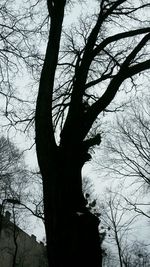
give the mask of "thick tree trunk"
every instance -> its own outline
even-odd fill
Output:
[[[73,267],[77,266],[94,267],[101,267],[101,256],[99,236],[98,228],[99,222],[98,218],[90,213],[86,208],[86,202],[82,194],[81,179],[81,166],[74,161],[70,160],[65,157],[65,154],[59,151],[58,154],[56,166],[57,164],[57,168],[49,173],[50,180],[55,181],[55,185],[51,184],[51,188],[47,188],[47,183],[44,184],[44,196],[45,216],[45,220],[49,266],[52,267]]]
[[[92,267],[101,267],[100,251],[100,247],[98,235],[98,221],[96,217],[89,213],[84,214],[80,215],[72,213],[73,214],[65,214],[61,212],[55,219],[55,225],[50,227],[49,223],[46,228],[49,228],[47,233],[48,243],[48,248],[49,266],[54,267],[71,267],[69,266],[75,267],[79,266]],[[50,228],[53,232],[54,233],[50,233]]]
[[[79,119],[82,112],[81,103],[81,96],[80,99],[80,105],[75,101],[73,106],[72,113],[70,111],[65,129],[61,135],[60,147],[57,147],[54,134],[52,114],[52,104],[54,85],[56,67],[57,67],[62,25],[64,14],[65,0],[53,1],[47,0],[48,8],[51,19],[49,38],[43,67],[41,75],[35,118],[36,138],[36,146],[38,162],[43,180],[44,208],[48,255],[49,267],[73,267],[77,266],[96,267],[101,266],[100,251],[100,246],[98,228],[99,220],[87,211],[86,206],[86,202],[82,194],[81,175],[82,166],[85,161],[80,144],[84,139],[81,135],[81,130],[84,124]],[[88,149],[86,144],[86,151]]]

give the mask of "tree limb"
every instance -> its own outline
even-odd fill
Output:
[[[150,32],[150,27],[145,27],[147,28],[144,28],[133,30],[126,32],[119,33],[111,36],[107,38],[98,45],[93,51],[93,58],[99,53],[109,44],[116,41],[126,38],[135,36]]]
[[[141,49],[143,48],[150,38],[150,33],[146,34],[142,39],[132,51],[126,58],[124,62],[122,64],[118,73],[114,77],[111,81],[106,90],[100,99],[95,102],[89,109],[86,113],[85,116],[85,123],[84,128],[82,133],[84,139],[92,125],[99,113],[101,113],[110,103],[114,98],[120,86],[125,79],[129,77],[129,73],[131,76],[131,73],[136,74],[135,72],[138,68],[138,67],[134,68],[134,66],[129,69],[129,65],[136,56]],[[145,70],[144,69],[144,65],[146,69],[147,69],[149,65],[149,60],[144,63],[140,63],[136,65],[139,65],[139,71]]]

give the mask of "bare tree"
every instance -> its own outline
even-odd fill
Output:
[[[104,242],[103,246],[104,246],[105,253],[103,261],[103,266],[110,267],[117,266],[128,267],[141,266],[139,267],[149,266],[150,259],[149,254],[149,241],[147,244],[142,241],[140,236],[136,235],[135,230],[138,224],[140,214],[135,215],[135,213],[130,209],[128,209],[128,206],[123,196],[117,192],[114,192],[110,190],[107,190],[104,196],[104,200],[98,201],[99,205],[97,203],[97,209],[99,209],[101,222],[101,227],[100,231],[102,231],[106,233]]]
[[[35,100],[32,94],[28,95],[27,91],[29,85],[26,81],[30,80],[30,91],[33,91],[34,85],[39,79],[39,75],[43,62],[43,56],[45,37],[47,34],[47,29],[48,21],[46,11],[41,1],[24,1],[21,2],[17,0],[13,1],[2,0],[0,6],[0,91],[1,103],[0,116],[2,116],[1,124],[12,126],[22,131],[27,130],[29,126],[33,126],[34,120],[34,110]],[[39,9],[39,2],[43,12]]]
[[[99,115],[102,114],[113,100],[120,88],[125,93],[125,88],[122,84],[127,79],[131,82],[136,74],[146,71],[150,68],[149,49],[150,29],[147,17],[149,7],[150,7],[149,1],[137,1],[133,3],[124,0],[112,1],[96,1],[96,12],[87,17],[79,20],[80,27],[71,26],[71,30],[63,32],[62,26],[66,8],[66,0],[48,0],[47,5],[50,22],[48,41],[44,62],[41,74],[35,118],[36,146],[38,161],[43,181],[44,203],[45,222],[47,241],[47,246],[49,262],[49,266],[76,266],[80,263],[81,266],[100,266],[101,262],[99,252],[98,219],[87,211],[86,206],[86,202],[82,193],[81,171],[83,164],[91,158],[88,150],[95,145],[99,145],[101,140],[99,133],[93,132],[93,125]],[[126,85],[130,88],[130,82]]]
[[[149,189],[150,180],[149,177],[149,160],[150,138],[150,122],[149,124],[150,112],[149,108],[150,102],[150,97],[147,93],[144,95],[139,95],[135,100],[130,103],[127,110],[121,115],[117,116],[117,122],[115,122],[113,128],[114,138],[108,137],[108,141],[106,143],[106,148],[108,151],[108,161],[111,162],[110,167],[118,176],[123,177],[130,177],[131,182],[135,181],[139,183],[145,187],[145,188]]]
[[[0,196],[1,202],[2,200],[11,198],[13,199],[17,199],[21,200],[21,196],[23,200],[25,196],[25,194],[24,193],[28,185],[28,179],[29,173],[25,164],[24,158],[22,152],[8,139],[2,136],[0,139],[0,185],[1,189]]]
[[[19,214],[18,217],[20,217],[19,224],[23,228],[23,221],[30,222],[30,216],[35,216],[44,222],[43,209],[43,203],[42,190],[40,182],[41,179],[38,174],[31,172],[27,165],[25,164],[25,160],[23,152],[16,147],[10,140],[2,136],[0,139],[0,189],[1,187],[0,194],[0,208],[1,206],[0,214],[3,215],[6,210],[12,210],[12,203],[18,204],[15,207],[15,211]],[[0,218],[0,230],[2,223]],[[32,183],[32,189],[30,188]],[[15,217],[14,222],[15,224]]]
[[[124,258],[128,250],[127,251],[128,246],[130,246],[132,238],[131,237],[133,228],[137,226],[133,223],[135,223],[137,215],[134,214],[129,211],[123,197],[119,194],[110,190],[107,190],[107,194],[105,196],[105,200],[104,204],[100,204],[100,211],[101,215],[100,217],[101,221],[102,229],[106,231],[106,241],[105,239],[106,256],[107,258],[107,247],[113,251],[111,255],[118,255],[115,257],[120,267],[126,266],[124,264]]]
[[[117,116],[117,119],[113,121],[113,125],[111,127],[113,134],[113,138],[108,133],[104,147],[105,151],[105,156],[102,160],[98,160],[98,164],[103,165],[104,169],[109,173],[108,176],[114,177],[118,178],[121,182],[124,180],[126,186],[131,188],[125,191],[130,191],[130,196],[129,194],[123,195],[126,201],[130,210],[133,210],[150,219],[149,210],[149,201],[147,197],[147,193],[149,192],[150,179],[149,178],[149,166],[150,168],[149,160],[150,138],[150,125],[149,121],[150,113],[149,107],[150,101],[150,97],[148,92],[144,94],[140,94],[129,104],[127,109],[125,109],[123,113]],[[134,194],[131,194],[131,191],[134,191]]]
[[[147,246],[143,243],[136,240],[130,244],[126,244],[126,249],[125,249],[122,261],[123,266],[126,267],[137,267],[135,266],[142,267],[148,267],[150,263],[149,250]],[[103,267],[115,267],[116,265],[116,256],[111,250],[107,250],[106,257],[105,255]]]
[[[147,245],[146,245],[142,242],[134,241],[136,242],[131,243],[127,248],[124,254],[123,259],[123,266],[128,267],[136,267],[134,266],[143,267],[148,267],[150,263],[149,251]]]

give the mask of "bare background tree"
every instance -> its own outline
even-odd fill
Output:
[[[30,230],[27,226],[29,220],[33,215],[40,219],[44,222],[43,209],[43,202],[41,181],[41,177],[39,177],[39,174],[33,172],[25,163],[24,153],[12,143],[9,139],[7,139],[3,135],[0,139],[0,189],[1,187],[0,196],[0,205],[1,209],[0,214],[3,215],[8,210],[12,213],[12,218],[17,215],[17,221],[14,217],[14,222],[18,225],[23,229]],[[15,205],[15,215],[14,213],[14,209],[11,208]]]
[[[110,160],[113,171],[120,177],[127,177],[131,180],[136,182],[140,184],[139,186],[149,189],[150,180],[149,179],[149,159],[150,137],[149,123],[150,113],[149,107],[150,103],[150,95],[145,93],[146,94],[140,95],[131,102],[126,110],[121,115],[117,116],[114,128],[112,125],[112,127],[114,130],[114,135],[115,139],[113,139],[109,138],[106,145],[108,150],[110,154]]]
[[[5,200],[6,199],[17,199],[21,201],[22,198],[22,201],[25,197],[25,192],[29,184],[29,173],[25,164],[24,158],[22,152],[8,139],[2,136],[0,139],[0,186],[1,190],[0,193],[0,197],[1,201]]]
[[[149,121],[150,113],[149,106],[150,102],[150,98],[149,93],[141,94],[141,93],[136,97],[129,103],[127,108],[113,119],[113,123],[111,123],[111,128],[113,133],[113,137],[108,133],[104,143],[105,156],[99,158],[98,165],[103,166],[107,174],[113,178],[117,178],[121,180],[121,183],[125,182],[126,187],[132,188],[132,195],[129,196],[125,195],[128,204],[132,204],[132,209],[138,212],[140,212],[148,218],[149,218],[149,202],[147,196],[149,192],[149,187],[150,183],[149,176],[149,160],[150,138]]]
[[[145,215],[141,210],[135,213],[135,207],[123,196],[124,190],[120,185],[112,189],[107,188],[100,194],[96,193],[94,189],[94,184],[90,183],[88,178],[84,179],[84,192],[86,195],[88,201],[87,205],[91,212],[100,218],[100,224],[99,229],[100,237],[104,239],[102,244],[103,250],[103,259],[102,266],[105,267],[124,266],[122,267],[131,266],[141,266],[139,267],[149,266],[150,259],[149,254],[149,241],[144,236],[142,232],[146,226],[148,232],[149,222],[144,221]],[[131,197],[132,200],[132,194]]]
[[[118,188],[118,193],[124,202],[124,204],[120,208],[124,207],[125,212],[130,214],[131,211],[132,216],[140,215],[139,219],[136,224],[132,224],[132,229],[129,233],[129,244],[126,243],[127,251],[121,244],[120,246],[123,251],[122,266],[135,266],[137,263],[140,266],[149,266],[149,258],[142,256],[138,253],[138,249],[142,251],[146,250],[147,256],[149,253],[149,240],[148,236],[149,230],[149,221],[150,217],[149,210],[150,205],[149,200],[149,136],[149,103],[150,99],[148,90],[144,93],[138,92],[136,97],[132,101],[130,100],[122,112],[114,114],[111,118],[111,122],[108,122],[107,127],[107,132],[105,135],[105,139],[103,142],[102,151],[97,150],[95,158],[97,168],[103,170],[101,177],[101,180],[111,184],[114,191]],[[109,252],[109,258],[106,257],[106,267],[109,263],[107,261],[113,259],[113,255]],[[135,247],[130,243],[133,239],[137,247]],[[105,215],[107,208],[100,214]],[[133,230],[137,232],[133,236]],[[112,211],[115,212],[115,205]],[[138,238],[143,237],[143,241]],[[123,237],[122,241],[125,241]]]
[[[32,126],[33,129],[34,122],[35,89],[39,80],[39,75],[43,63],[43,59],[45,38],[47,35],[47,31],[48,22],[46,9],[42,2],[36,0],[21,2],[17,0],[13,1],[2,0],[0,7],[0,84],[1,106],[0,112],[1,120],[1,126],[5,126],[5,132],[6,130],[6,124],[8,131],[13,126],[13,130],[20,129],[18,130],[24,133]],[[42,9],[42,14],[39,8],[39,2]]]

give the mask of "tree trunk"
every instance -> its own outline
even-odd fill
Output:
[[[46,182],[44,185],[44,195],[45,217],[45,221],[47,241],[48,257],[50,267],[68,267],[72,266],[101,267],[101,256],[99,234],[98,229],[99,219],[88,211],[86,207],[86,202],[82,194],[81,179],[81,165],[77,159],[76,161],[74,156],[69,155],[69,157],[63,152],[58,152],[57,162],[52,164],[58,167],[49,172],[50,181],[55,181],[55,184],[51,184],[49,189]]]

